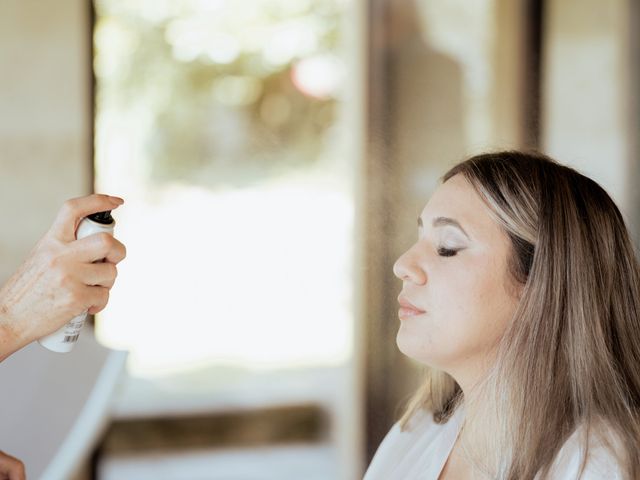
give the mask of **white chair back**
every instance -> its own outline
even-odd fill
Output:
[[[24,462],[29,480],[67,480],[77,470],[98,441],[108,420],[113,392],[124,369],[127,353],[108,349],[97,343],[90,327],[86,326],[72,353],[62,354],[50,352],[36,342],[15,353],[0,364],[0,449]]]

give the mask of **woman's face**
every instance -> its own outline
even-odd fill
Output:
[[[399,299],[401,307],[399,312],[400,324],[396,342],[403,353],[423,363],[450,373],[462,386],[465,377],[474,377],[486,366],[518,303],[519,290],[514,287],[507,270],[507,262],[511,249],[510,241],[507,235],[491,217],[488,208],[468,181],[462,175],[456,175],[436,189],[418,219],[418,240],[394,263],[394,274],[404,282]]]

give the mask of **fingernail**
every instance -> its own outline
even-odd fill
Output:
[[[121,205],[122,204],[124,203],[124,199],[120,198],[121,197],[110,196],[110,199],[115,202]]]

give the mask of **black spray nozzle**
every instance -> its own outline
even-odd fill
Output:
[[[97,223],[105,225],[110,225],[115,221],[111,215],[111,211],[109,210],[107,211],[99,212],[91,214],[86,217]]]

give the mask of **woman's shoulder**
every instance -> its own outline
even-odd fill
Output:
[[[460,414],[452,416],[446,423],[439,424],[434,421],[432,412],[425,410],[417,410],[402,429],[400,422],[396,422],[385,437],[377,450],[365,476],[365,480],[383,478],[414,478],[413,471],[424,471],[429,468],[433,468],[433,463],[439,463],[441,456],[446,455],[458,432]]]
[[[387,448],[393,445],[415,444],[417,440],[423,444],[430,443],[436,439],[443,430],[450,427],[449,422],[441,424],[435,422],[431,411],[420,409],[415,412],[408,421],[406,425],[402,427],[400,422],[396,422],[385,437],[382,442],[379,449]]]
[[[612,480],[620,480],[624,478],[619,456],[622,451],[619,439],[606,422],[599,421],[587,428],[583,425],[576,429],[563,445],[552,465],[550,478],[558,479],[571,478],[577,478],[584,461],[585,466],[580,479],[585,480],[593,480],[606,478]]]

